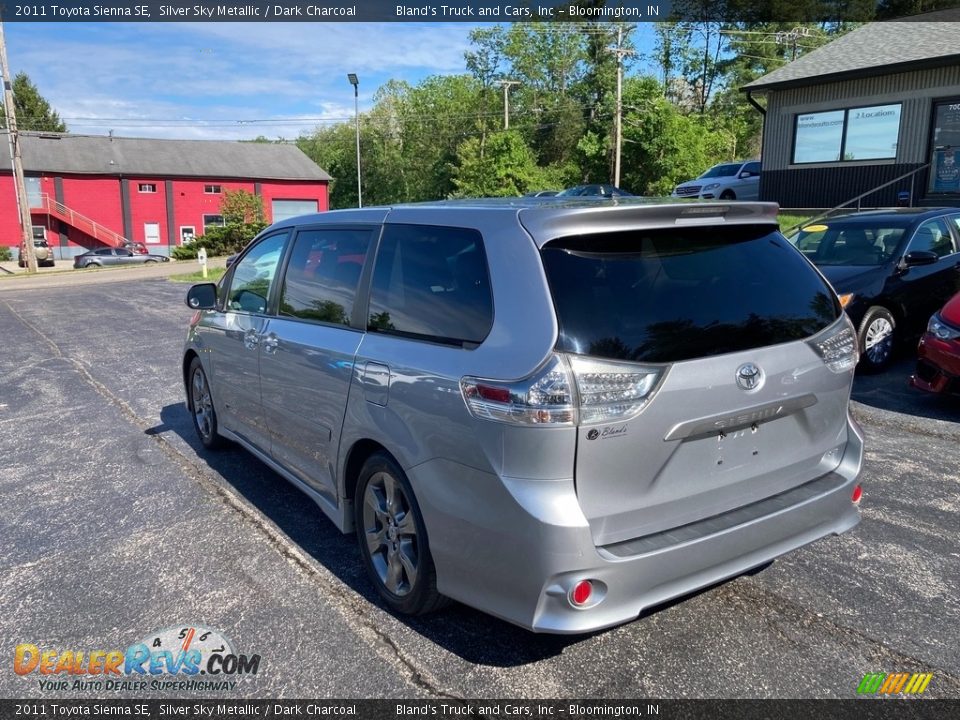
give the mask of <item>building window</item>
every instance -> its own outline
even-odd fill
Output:
[[[207,194],[219,194],[223,191],[221,185],[217,184],[208,184],[204,186],[204,192]]]
[[[157,188],[156,183],[140,183],[138,188],[140,193],[157,193]]]
[[[204,227],[217,226],[225,226],[225,222],[223,216],[218,214],[203,214],[203,223]]]
[[[796,115],[793,160],[793,164],[888,159],[895,159],[899,135],[901,104],[894,104],[801,114]]]

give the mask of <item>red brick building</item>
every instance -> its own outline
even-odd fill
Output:
[[[35,238],[45,236],[57,259],[68,259],[91,248],[122,244],[126,240],[145,243],[151,253],[165,254],[188,238],[203,234],[204,226],[222,224],[221,205],[224,191],[242,189],[260,196],[269,222],[304,213],[328,210],[328,175],[294,145],[214,141],[161,140],[46,133],[22,133],[21,137],[22,159]],[[21,236],[9,152],[0,147],[0,245],[9,245],[16,256]]]

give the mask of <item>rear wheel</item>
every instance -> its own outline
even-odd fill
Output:
[[[194,357],[191,363],[188,374],[190,407],[195,430],[201,442],[206,449],[215,450],[223,447],[226,443],[223,437],[218,434],[218,422],[208,381],[199,358]]]
[[[893,316],[886,308],[879,306],[870,307],[861,322],[858,334],[859,343],[861,352],[861,366],[866,370],[872,372],[880,371],[889,365],[893,357],[895,346],[895,338],[896,323]]]
[[[380,597],[396,612],[413,615],[422,615],[442,607],[447,601],[436,589],[436,572],[429,549],[424,523],[410,484],[399,465],[386,454],[374,453],[364,464],[361,470],[355,498],[355,524],[363,564]]]
[[[88,261],[84,266],[84,268],[94,268],[99,266],[99,264],[93,261]]]

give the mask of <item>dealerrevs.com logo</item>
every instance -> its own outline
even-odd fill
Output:
[[[104,692],[177,690],[226,691],[235,690],[239,676],[257,675],[262,657],[258,654],[247,655],[236,652],[231,642],[219,631],[196,625],[184,625],[158,631],[129,646],[126,650],[83,650],[68,648],[44,649],[35,644],[23,643],[15,647],[13,669],[17,675],[37,679],[40,691],[85,691]]]

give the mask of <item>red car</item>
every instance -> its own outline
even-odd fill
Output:
[[[960,333],[960,293],[948,301],[941,310],[930,318],[926,332],[919,343],[918,352],[919,357],[915,374],[910,377],[910,385],[923,390],[938,393],[960,393]]]

